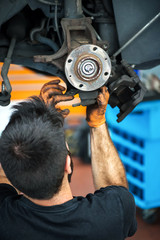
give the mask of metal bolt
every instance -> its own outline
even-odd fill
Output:
[[[82,62],[80,66],[80,69],[79,69],[82,76],[87,77],[91,77],[95,75],[97,71],[97,66],[95,62],[96,61],[90,60],[86,60]]]
[[[94,64],[90,62],[91,63],[87,62],[89,63],[84,63],[82,66],[82,72],[87,75],[88,75],[92,74],[95,70]]]
[[[108,47],[105,43],[103,46],[103,50],[104,48],[106,50]]]

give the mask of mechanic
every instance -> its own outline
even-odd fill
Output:
[[[109,94],[106,87],[102,87],[97,99],[97,103],[87,107],[87,121],[90,127],[91,139],[91,148],[92,170],[95,189],[95,194],[89,194],[85,197],[73,197],[69,183],[73,169],[71,157],[65,139],[63,125],[64,119],[69,113],[68,109],[62,110],[57,107],[57,103],[65,101],[72,100],[72,96],[63,95],[65,88],[61,86],[59,80],[55,80],[44,85],[41,90],[40,97],[32,97],[28,100],[15,105],[9,122],[2,134],[0,140],[0,160],[1,164],[0,181],[0,240],[45,240],[57,239],[78,240],[120,240],[133,235],[136,231],[137,226],[136,221],[134,198],[128,190],[124,167],[110,138],[105,119],[105,113],[109,97]]]

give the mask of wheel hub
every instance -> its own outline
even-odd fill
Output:
[[[75,49],[71,52],[67,58],[65,65],[65,70],[66,76],[68,80],[74,87],[83,91],[92,91],[97,89],[104,85],[107,81],[110,75],[111,69],[111,64],[110,59],[107,53],[101,48],[95,45],[89,44],[85,45],[83,45]]]

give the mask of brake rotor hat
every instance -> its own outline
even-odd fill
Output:
[[[108,55],[103,49],[98,46],[90,44],[85,44],[87,45],[81,45],[81,46],[74,49],[68,56],[65,63],[65,73],[67,78],[71,85],[80,90],[85,91],[93,91],[99,88],[105,84],[106,84],[108,80],[111,73],[111,63],[110,59]]]

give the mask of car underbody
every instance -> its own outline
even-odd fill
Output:
[[[113,107],[118,106],[120,111],[118,115],[118,122],[122,121],[134,108],[143,98],[146,91],[134,69],[143,69],[152,67],[158,65],[160,61],[159,48],[159,42],[154,39],[160,39],[160,34],[157,29],[160,22],[158,10],[160,6],[160,2],[156,0],[151,1],[125,0],[121,1],[115,0],[91,0],[87,1],[75,0],[69,0],[65,1],[59,0],[2,0],[0,4],[0,61],[4,63],[2,69],[2,90],[0,94],[0,105],[9,105],[12,88],[7,75],[11,63],[22,65],[31,69],[62,78],[67,84],[67,94],[74,94],[79,93],[82,105],[89,105],[95,102],[100,86],[107,85],[110,95],[109,104]]]

